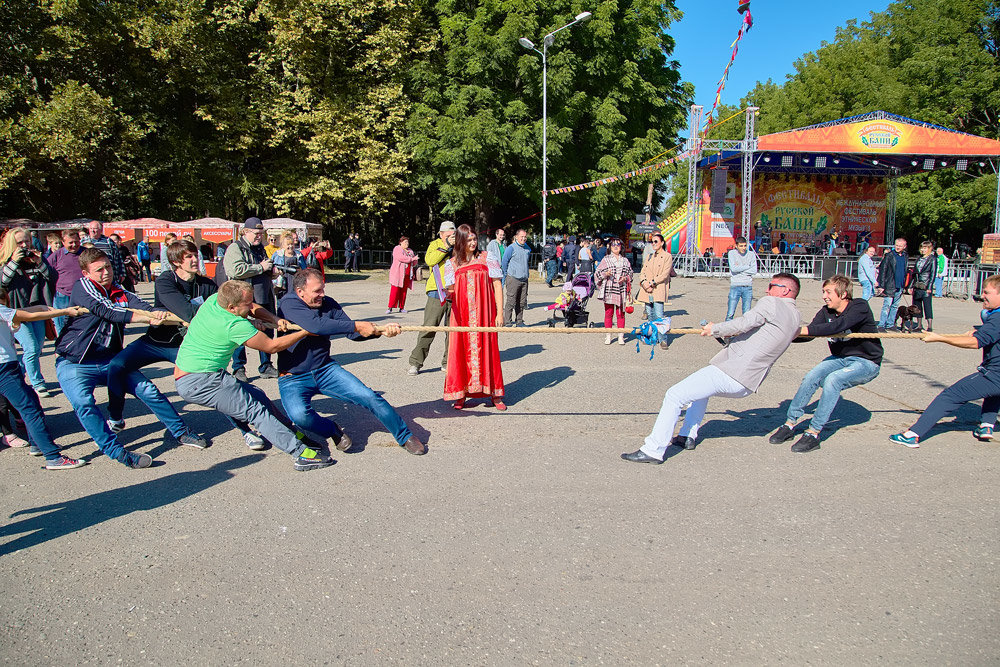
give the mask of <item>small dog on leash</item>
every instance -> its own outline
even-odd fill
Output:
[[[900,322],[899,327],[902,332],[914,332],[918,330],[919,326],[914,320],[916,318],[918,322],[921,315],[921,310],[919,306],[913,305],[909,306],[902,306],[898,307],[894,321],[893,327],[897,326],[896,322]]]

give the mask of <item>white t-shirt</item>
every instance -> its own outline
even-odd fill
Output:
[[[0,335],[0,363],[8,363],[12,361],[17,361],[17,354],[12,331],[18,327],[14,323],[14,318],[17,310],[0,306]]]

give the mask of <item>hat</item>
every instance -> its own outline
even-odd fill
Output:
[[[447,220],[442,222],[439,228],[439,232],[453,231],[457,230],[454,222]]]
[[[243,229],[258,229],[262,230],[264,227],[262,221],[257,217],[251,217],[245,220],[243,225]]]

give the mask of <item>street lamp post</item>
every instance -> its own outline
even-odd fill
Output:
[[[576,24],[585,22],[592,17],[591,12],[584,12],[579,14],[570,22],[544,36],[542,42],[543,50],[538,50],[533,42],[523,36],[517,41],[526,49],[534,51],[542,56],[543,70],[543,131],[542,164],[542,239],[544,244],[547,239],[547,49],[554,41],[555,34]]]

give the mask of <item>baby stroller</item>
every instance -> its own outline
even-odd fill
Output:
[[[589,314],[587,310],[589,299],[594,293],[594,284],[592,275],[588,273],[580,273],[575,275],[571,283],[566,283],[563,291],[559,296],[555,304],[547,307],[553,312],[548,321],[549,327],[555,327],[560,312],[565,320],[565,327],[572,327],[582,323],[585,326],[589,326]]]

